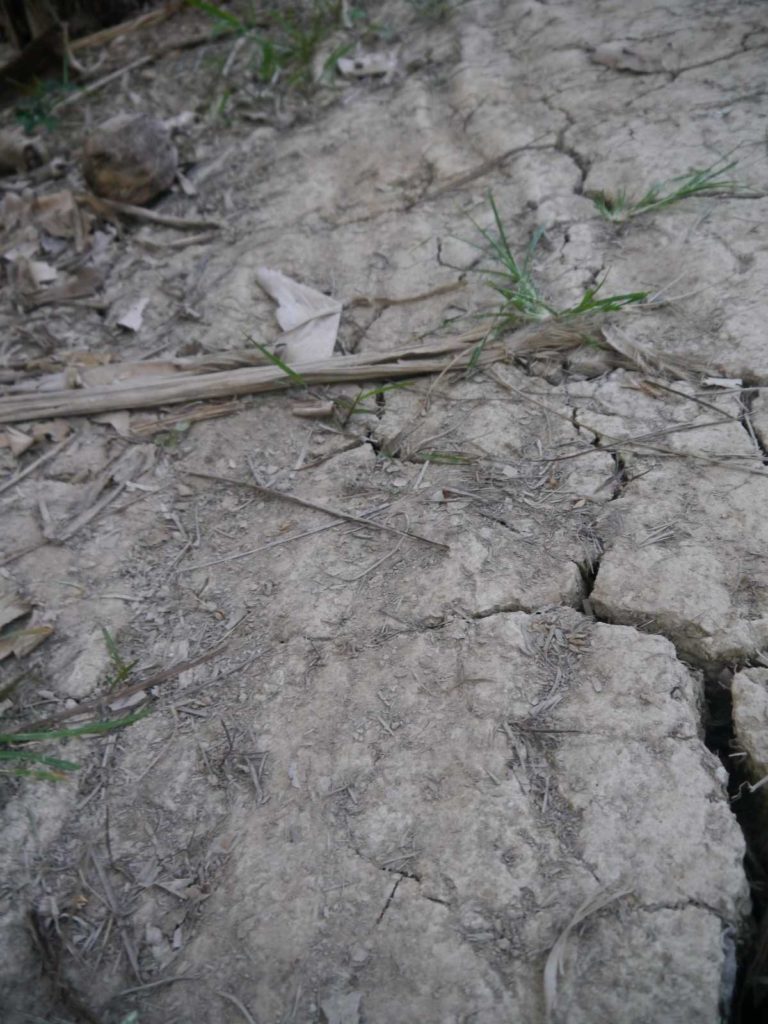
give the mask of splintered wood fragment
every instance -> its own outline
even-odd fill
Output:
[[[202,472],[187,470],[186,475],[214,481],[232,486],[243,487],[269,498],[276,498],[294,504],[330,515],[338,519],[351,522],[402,537],[408,537],[439,548],[448,552],[448,545],[414,533],[399,530],[394,527],[352,514],[265,486],[249,482]]]

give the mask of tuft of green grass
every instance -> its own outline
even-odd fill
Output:
[[[522,259],[515,257],[511,248],[493,196],[489,192],[488,199],[493,215],[496,233],[476,226],[490,248],[490,253],[499,266],[495,268],[482,270],[491,286],[500,296],[502,301],[498,309],[491,314],[497,330],[526,323],[534,323],[554,319],[561,321],[594,313],[606,313],[618,311],[629,305],[642,303],[649,295],[643,291],[599,296],[605,282],[605,278],[585,290],[579,302],[569,307],[559,308],[551,304],[542,294],[532,275],[533,258],[544,231],[541,227],[534,232]]]
[[[61,81],[53,80],[38,81],[14,107],[14,117],[27,135],[33,135],[42,130],[51,133],[58,125],[58,120],[54,113],[54,108],[65,96],[76,90],[75,86],[68,82],[65,76]]]
[[[275,4],[251,17],[240,17],[207,0],[186,0],[187,4],[205,13],[213,20],[215,29],[244,36],[249,44],[251,70],[259,84],[273,86],[283,82],[288,88],[307,88],[313,84],[316,57],[321,47],[333,32],[343,27],[343,8],[339,0],[313,0],[309,3],[291,2]],[[344,43],[334,49],[324,62],[321,78],[333,72],[339,58],[351,49],[351,43]]]
[[[345,424],[357,413],[376,413],[380,411],[378,407],[370,408],[365,407],[364,403],[371,398],[377,398],[390,391],[408,388],[412,386],[410,381],[397,381],[366,390],[362,390],[352,399],[338,398],[335,402],[336,406],[343,415],[343,423]]]
[[[113,637],[107,628],[102,625],[101,630],[104,640],[114,671],[107,680],[107,684],[111,690],[123,683],[129,676],[136,664],[136,661],[130,662],[125,662],[120,653],[117,645]]]
[[[452,11],[452,0],[407,0],[414,12],[417,18],[430,24],[435,24],[447,20]]]
[[[622,223],[642,214],[661,209],[686,199],[698,196],[732,194],[743,192],[747,186],[728,176],[737,165],[737,161],[726,162],[726,157],[703,169],[694,169],[688,173],[654,183],[642,195],[633,198],[624,189],[614,193],[601,191],[588,194],[601,216],[612,222]]]
[[[233,29],[238,32],[243,32],[247,31],[247,23],[243,21],[235,15],[219,6],[206,0],[186,0],[187,5],[192,7],[208,15],[216,23],[219,28]]]
[[[293,369],[283,360],[276,354],[271,351],[265,346],[254,339],[249,337],[248,339],[262,354],[267,360],[285,373],[297,386],[306,387],[306,382],[302,375]]]
[[[80,764],[41,753],[37,750],[28,749],[29,744],[47,743],[52,741],[111,732],[134,723],[149,714],[148,708],[134,714],[102,722],[92,722],[69,729],[55,729],[24,733],[0,733],[0,774],[7,774],[17,777],[29,777],[46,781],[61,781],[67,774],[80,769]]]
[[[149,714],[149,709],[144,709],[134,714],[105,721],[93,721],[71,728],[32,730],[26,732],[0,733],[0,774],[21,778],[31,778],[41,781],[60,781],[81,767],[78,763],[42,752],[38,749],[38,745],[90,735],[96,735],[114,731],[134,723]],[[113,687],[127,678],[135,664],[124,661],[110,632],[102,626],[102,631],[110,658],[115,669],[114,674],[107,679],[107,685]]]

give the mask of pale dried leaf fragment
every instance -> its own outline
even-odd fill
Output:
[[[342,304],[337,300],[298,282],[271,268],[261,267],[256,270],[256,279],[261,288],[277,302],[277,320],[284,333],[279,340],[288,363],[292,365],[330,358],[333,352],[340,322]]]
[[[320,1001],[320,1007],[327,1024],[359,1024],[361,995],[359,990],[347,993],[333,993]]]
[[[144,311],[149,302],[149,296],[141,296],[133,301],[126,309],[117,321],[117,325],[133,332],[137,332],[142,328]]]
[[[743,380],[740,378],[718,377],[709,376],[702,379],[703,386],[709,387],[738,390],[743,387]]]
[[[131,414],[125,410],[116,410],[118,411],[109,412],[93,417],[94,422],[111,426],[119,436],[126,438],[131,437]]]
[[[359,53],[351,57],[340,57],[337,62],[338,71],[343,77],[355,79],[369,77],[383,78],[390,81],[397,70],[397,50],[375,52]]]
[[[57,269],[44,261],[30,260],[29,265],[32,276],[35,281],[38,288],[44,285],[49,284],[56,280],[58,275]]]
[[[0,434],[0,448],[6,447],[9,448],[13,456],[17,458],[32,446],[35,442],[35,438],[30,436],[22,431],[12,427],[9,427]]]
[[[0,661],[11,655],[17,658],[23,657],[30,653],[46,640],[54,632],[53,625],[39,621],[37,611],[35,611],[28,625],[21,628],[12,628],[0,637]]]

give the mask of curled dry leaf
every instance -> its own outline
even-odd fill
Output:
[[[13,654],[17,657],[21,657],[29,653],[49,636],[53,631],[53,626],[39,621],[38,612],[34,611],[29,622],[25,626],[16,625],[17,621],[31,612],[32,607],[18,592],[10,579],[0,576],[0,651],[0,661]]]
[[[331,358],[339,328],[342,305],[339,301],[305,285],[299,283],[276,270],[263,267],[256,271],[257,283],[279,304],[276,313],[278,322],[284,333],[279,340],[289,365],[299,364]]]
[[[36,621],[37,612],[34,612],[29,625],[22,628],[13,629],[0,636],[0,661],[12,654],[17,658],[23,657],[30,653],[46,640],[55,631],[51,624]]]

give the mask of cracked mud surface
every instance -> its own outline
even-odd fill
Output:
[[[668,300],[615,318],[625,339],[692,362],[698,375],[676,380],[608,367],[594,348],[507,363],[473,376],[426,378],[371,399],[340,433],[292,415],[300,392],[242,400],[235,411],[176,435],[173,445],[124,443],[108,425],[82,420],[75,443],[0,499],[4,573],[55,621],[56,634],[24,662],[31,675],[14,714],[94,699],[111,671],[102,626],[142,678],[215,649],[214,655],[153,688],[153,714],[115,736],[69,743],[83,770],[58,786],[7,784],[2,815],[0,925],[3,1019],[122,1021],[135,1008],[142,1023],[256,1021],[344,1024],[721,1022],[729,1019],[738,959],[747,978],[753,940],[744,835],[729,800],[727,767],[755,782],[768,771],[767,352],[761,307],[768,282],[764,71],[768,18],[764,3],[642,3],[470,0],[427,29],[407,3],[382,4],[381,20],[400,26],[400,75],[323,92],[314,112],[286,126],[199,122],[199,197],[169,196],[162,209],[219,215],[224,236],[182,249],[146,249],[129,232],[121,240],[105,288],[110,304],[149,295],[144,331],[126,341],[107,312],[56,305],[27,317],[26,334],[47,331],[73,349],[112,350],[123,359],[240,349],[244,334],[274,338],[274,311],[253,276],[265,264],[345,300],[340,339],[346,352],[380,352],[466,326],[486,298],[473,223],[490,228],[489,189],[518,253],[539,225],[546,229],[534,263],[537,279],[564,309],[607,272],[610,293],[644,290]],[[618,226],[600,219],[588,192],[637,190],[732,153],[754,194],[693,199]],[[208,71],[193,53],[179,53],[72,116],[74,134],[131,97],[168,118],[196,101]],[[86,487],[117,458],[130,460],[126,497],[67,543],[47,543],[44,528],[81,507]],[[449,548],[348,523],[194,473],[249,481],[252,473],[286,493],[382,522]],[[716,757],[705,742],[714,696],[733,688],[733,746]],[[552,1006],[543,983],[548,954],[571,925]],[[418,303],[365,303],[365,297],[404,298],[462,284]],[[702,377],[742,378],[743,387],[704,387]],[[0,311],[8,331],[21,330],[7,295]],[[579,910],[606,893],[612,899],[578,920]],[[356,388],[326,387],[322,395],[355,397]]]

